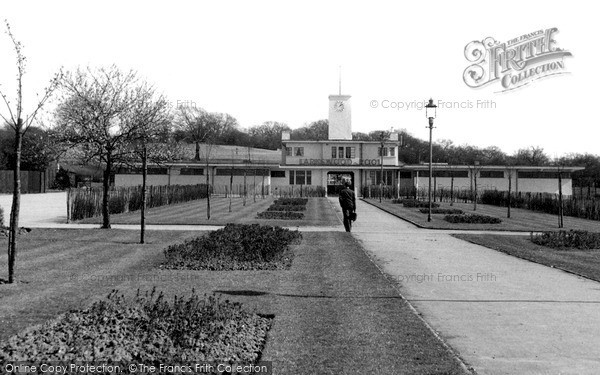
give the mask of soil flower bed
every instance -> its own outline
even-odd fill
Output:
[[[273,202],[273,204],[265,211],[257,214],[258,219],[300,220],[304,218],[304,213],[297,211],[305,211],[308,200],[307,198],[279,198]]]
[[[148,363],[203,362],[211,361],[256,363],[265,344],[266,334],[270,327],[271,320],[243,310],[240,304],[220,300],[214,296],[202,297],[193,292],[190,298],[175,297],[173,301],[167,301],[163,294],[153,291],[142,294],[138,293],[133,300],[127,299],[116,291],[111,292],[107,298],[97,302],[85,310],[69,312],[41,325],[33,327],[8,339],[0,348],[0,362],[31,361],[88,361],[113,363],[121,361]]]
[[[289,245],[300,242],[301,236],[300,232],[278,227],[255,224],[228,224],[225,228],[214,231],[205,236],[198,237],[180,244],[171,245],[165,251],[166,262],[160,267],[170,269],[223,270],[248,270],[285,269],[291,266],[293,255]]]
[[[458,223],[479,224],[498,224],[502,222],[501,219],[494,217],[485,215],[471,214],[451,214],[445,216],[443,219],[451,223]]]
[[[304,218],[304,214],[302,212],[288,211],[274,211],[266,210],[268,211],[258,213],[257,216],[258,219],[264,219],[285,220],[300,220]]]
[[[583,250],[596,249],[600,249],[600,233],[593,233],[585,231],[576,231],[573,230],[569,231],[549,231],[534,235],[531,235],[531,241],[536,244],[552,248],[561,249],[578,249]]]
[[[431,213],[434,214],[464,214],[464,211],[460,209],[444,208],[432,208]],[[427,213],[429,212],[428,208],[422,208],[418,210],[422,213]]]

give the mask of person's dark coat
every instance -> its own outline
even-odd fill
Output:
[[[345,209],[349,210],[354,211],[356,206],[356,200],[354,191],[352,190],[347,186],[342,190],[340,192],[339,197],[339,201],[342,208]]]

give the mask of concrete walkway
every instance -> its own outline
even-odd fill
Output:
[[[66,207],[66,192],[52,192],[41,194],[21,194],[21,205],[19,221],[20,226],[28,226],[33,227],[45,225],[66,223],[67,214]],[[0,194],[0,206],[4,211],[4,224],[8,225],[10,218],[10,214],[12,203],[12,194]]]
[[[373,256],[381,269],[398,281],[400,292],[465,362],[481,374],[597,374],[600,368],[600,283],[585,279],[453,238],[449,234],[438,231],[419,229],[364,202],[357,202],[358,219],[353,229],[353,234]]]

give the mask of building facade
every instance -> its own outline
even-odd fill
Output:
[[[230,146],[211,146],[200,154],[209,156],[203,160],[174,163],[164,166],[154,166],[149,169],[148,185],[205,184],[207,175],[215,193],[225,193],[232,187],[265,194],[278,194],[304,190],[322,191],[327,195],[336,195],[345,181],[350,181],[358,196],[369,189],[383,185],[397,192],[428,190],[429,176],[428,164],[407,165],[398,158],[399,145],[398,133],[392,131],[388,138],[375,141],[358,141],[352,139],[351,114],[351,95],[329,95],[329,121],[328,140],[291,140],[289,132],[282,132],[282,148],[278,151]],[[434,164],[432,188],[436,190],[473,191],[495,190],[536,193],[559,193],[559,187],[564,195],[572,195],[572,184],[571,173],[585,168],[579,167],[560,167],[560,180],[558,167],[540,166],[490,166]],[[135,186],[141,184],[141,175],[135,170],[121,169],[115,176],[115,186]]]

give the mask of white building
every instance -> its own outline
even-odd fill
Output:
[[[347,95],[330,95],[329,100],[329,132],[327,140],[291,140],[288,132],[282,133],[282,149],[277,151],[231,146],[212,146],[209,154],[205,145],[200,155],[210,155],[207,165],[205,160],[172,163],[166,166],[154,166],[149,169],[148,185],[205,184],[207,172],[215,193],[224,193],[232,183],[239,190],[241,185],[245,185],[247,189],[267,194],[300,191],[318,191],[331,195],[339,190],[344,181],[350,181],[359,197],[364,190],[382,184],[401,192],[428,189],[428,164],[406,165],[398,157],[398,133],[392,132],[389,138],[378,141],[352,141],[351,112],[351,97]],[[470,191],[476,186],[478,191],[491,190],[508,191],[510,179],[512,192],[532,192],[559,193],[557,167],[541,166],[490,166],[434,164],[432,189],[441,190]],[[115,186],[133,186],[141,184],[141,176],[137,170],[121,169],[115,176]],[[572,195],[572,184],[571,173],[585,168],[579,167],[561,167],[562,194]]]

